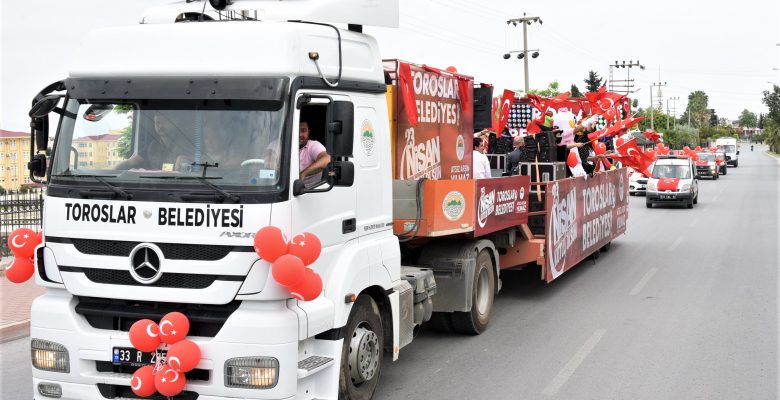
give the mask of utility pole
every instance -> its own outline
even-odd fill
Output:
[[[641,65],[638,60],[635,62],[630,60],[627,64],[625,60],[623,60],[621,65],[617,60],[614,64],[610,64],[609,77],[609,92],[615,92],[617,86],[618,93],[623,89],[626,91],[623,94],[627,95],[631,93],[634,86],[633,81],[630,77],[630,69],[633,67],[638,67],[642,70],[644,70],[646,66]],[[623,80],[613,80],[613,68],[627,68],[627,79]],[[620,85],[615,85],[616,81]]]
[[[676,100],[677,100],[681,99],[678,97],[672,97],[668,99],[667,100],[667,114],[669,114],[669,110],[668,103],[670,99],[673,103],[672,109],[673,117],[673,128],[677,129],[676,128]],[[668,122],[668,118],[667,121],[667,129],[669,129]]]
[[[653,93],[652,94],[653,90],[655,87],[660,87],[665,86],[668,84],[665,82],[659,82],[651,84],[650,89],[650,94],[651,98],[650,102],[651,110],[650,109],[651,117],[651,124],[650,129],[654,131],[654,115],[653,110],[654,112]]]
[[[529,66],[528,62],[529,56],[529,52],[533,52],[531,55],[532,59],[538,57],[539,53],[538,49],[528,50],[527,30],[527,26],[532,24],[533,22],[537,22],[541,25],[543,22],[540,17],[527,17],[524,12],[523,17],[507,20],[507,25],[511,24],[516,27],[518,23],[522,25],[523,29],[523,48],[522,52],[516,51],[511,51],[508,53],[504,54],[504,59],[509,59],[512,53],[518,53],[518,58],[524,60],[524,73],[525,93],[527,94],[529,90]]]

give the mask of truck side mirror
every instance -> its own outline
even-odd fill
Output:
[[[740,153],[739,149],[738,151],[737,149],[736,155],[739,155]]]
[[[354,164],[350,161],[333,161],[331,164],[332,182],[333,186],[348,187],[352,186],[354,182]]]
[[[354,125],[354,103],[347,101],[333,101],[329,107],[327,128],[329,138],[332,144],[332,156],[339,157],[353,157]]]
[[[32,118],[38,118],[46,116],[50,113],[55,110],[62,96],[58,95],[47,95],[42,98],[35,103],[31,108],[29,115]]]
[[[33,176],[37,177],[41,177],[45,176],[46,172],[47,164],[47,157],[43,154],[36,154],[33,158],[28,164],[28,168]]]
[[[38,150],[46,151],[48,146],[49,124],[49,119],[48,115],[44,115],[44,116],[32,118],[31,123],[31,130],[32,134],[35,139],[35,143]]]

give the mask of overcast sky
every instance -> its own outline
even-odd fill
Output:
[[[650,84],[660,81],[668,83],[663,89],[663,98],[680,97],[676,104],[678,116],[685,109],[688,93],[700,89],[709,95],[709,107],[714,108],[720,117],[735,119],[744,108],[758,113],[767,111],[761,100],[763,91],[771,88],[770,82],[780,83],[780,21],[780,2],[776,0],[751,0],[714,2],[710,0],[658,0],[651,2],[608,0],[511,1],[487,0],[400,0],[400,25],[398,29],[366,28],[366,32],[378,38],[383,58],[398,58],[440,67],[456,66],[461,73],[472,75],[479,81],[492,83],[498,88],[522,89],[523,85],[523,62],[514,58],[505,61],[501,56],[509,50],[522,50],[522,28],[506,26],[505,20],[526,14],[543,18],[543,25],[534,24],[529,27],[529,48],[540,49],[540,57],[530,60],[530,88],[539,89],[556,79],[566,91],[573,82],[584,92],[583,80],[591,68],[606,78],[609,74],[609,65],[617,61],[639,60],[647,68],[643,71],[633,67],[630,71],[638,92],[633,95],[644,108],[650,101]],[[42,87],[67,76],[67,69],[83,34],[93,28],[137,23],[146,7],[168,3],[164,0],[3,0],[0,7],[2,29],[0,78],[0,129],[28,131],[27,113],[32,98]],[[628,69],[613,70],[615,79],[626,79]]]

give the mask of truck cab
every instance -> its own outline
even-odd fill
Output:
[[[684,205],[688,208],[693,208],[698,202],[698,176],[693,162],[688,156],[659,156],[652,169],[652,175],[648,179],[646,195],[646,207],[651,208],[657,204],[667,204]]]

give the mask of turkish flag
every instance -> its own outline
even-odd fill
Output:
[[[677,191],[680,179],[678,178],[663,178],[659,179],[657,187],[658,191],[667,191],[665,190]]]
[[[643,132],[643,135],[649,140],[654,142],[660,139],[661,137],[657,132],[650,130]]]
[[[620,156],[622,162],[638,171],[647,177],[651,177],[648,169],[654,160],[650,157],[642,152],[640,148],[636,145],[637,141],[636,137],[624,143],[616,149]]]
[[[417,108],[416,99],[410,65],[408,63],[400,62],[399,65],[399,80],[398,85],[401,90],[401,94],[405,110],[410,123],[413,127],[419,125]]]
[[[497,137],[501,136],[503,131],[506,126],[508,119],[510,110],[515,98],[515,91],[505,89],[502,98],[501,97],[500,112],[498,128],[496,133]]]

